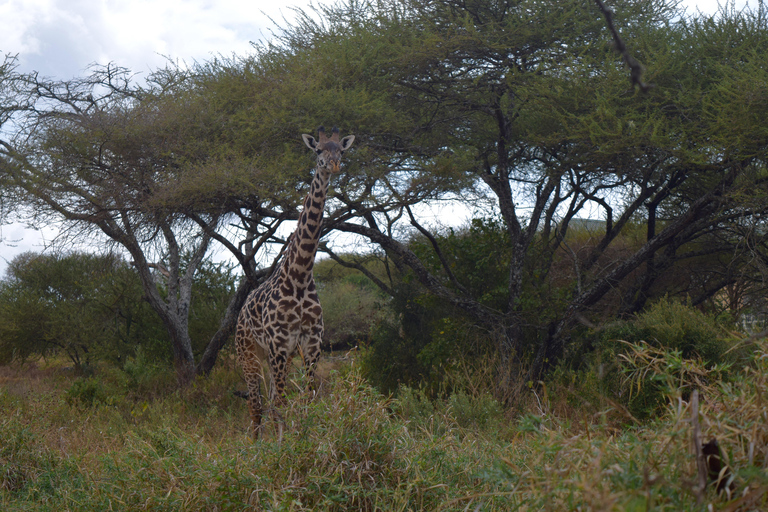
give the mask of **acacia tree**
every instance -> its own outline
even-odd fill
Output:
[[[190,105],[195,98],[184,94],[181,75],[169,67],[148,77],[147,85],[138,85],[127,70],[110,65],[94,69],[89,77],[62,82],[40,78],[37,74],[13,76],[5,85],[7,102],[1,106],[14,128],[0,143],[0,171],[4,189],[13,192],[17,203],[32,215],[31,221],[38,224],[65,220],[68,234],[90,243],[103,243],[104,238],[119,245],[129,253],[143,286],[145,297],[159,316],[168,332],[179,382],[186,385],[195,374],[194,358],[188,330],[188,319],[193,278],[209,247],[211,237],[163,203],[165,185],[181,168],[200,159],[207,152],[203,144],[209,123],[198,117],[205,109]]]
[[[348,118],[373,117],[396,124],[401,122],[392,116],[392,106],[381,102],[382,97],[366,97],[363,84],[359,89],[341,90],[329,81],[325,70],[317,71],[322,62],[310,62],[311,56],[298,57],[279,46],[270,46],[249,58],[213,61],[195,66],[188,78],[192,88],[218,113],[216,121],[222,134],[213,164],[193,166],[180,173],[165,200],[220,244],[240,263],[245,277],[230,304],[219,331],[209,345],[197,368],[204,374],[212,368],[219,350],[229,335],[248,292],[269,273],[276,250],[265,257],[267,247],[284,243],[286,231],[298,217],[298,210],[311,179],[312,155],[302,143],[299,134],[313,131],[317,125],[333,126],[337,122],[345,132],[359,123]],[[414,185],[407,198],[401,197],[399,190],[381,182],[387,168],[382,162],[419,158],[405,154],[393,155],[387,150],[369,146],[354,151],[346,157],[344,171],[332,181],[323,231],[326,235],[340,222],[361,222],[359,218],[372,217],[368,207],[360,204],[375,194],[377,212],[391,211],[396,205],[417,204],[426,198],[436,198],[443,187],[432,186],[446,176],[421,174],[416,178],[404,175],[400,189],[407,183]],[[256,258],[264,265],[257,270]],[[327,245],[321,249],[333,253]]]
[[[740,266],[732,256],[740,241],[733,226],[744,225],[754,248],[765,244],[765,129],[759,121],[764,115],[765,8],[742,12],[726,9],[713,18],[688,18],[670,3],[658,0],[617,2],[614,26],[625,27],[624,41],[642,60],[653,64],[645,94],[636,93],[620,58],[610,46],[602,12],[591,3],[538,0],[503,2],[441,0],[427,3],[396,0],[388,2],[353,2],[320,10],[320,16],[305,16],[283,32],[281,42],[245,65],[262,71],[270,101],[263,101],[264,119],[342,116],[367,148],[348,160],[352,178],[337,184],[334,197],[339,209],[328,217],[325,227],[356,234],[378,245],[394,262],[410,270],[427,289],[495,332],[505,372],[515,373],[523,360],[531,368],[524,380],[533,379],[563,354],[575,324],[600,322],[602,312],[629,314],[642,308],[648,297],[665,289],[664,277],[698,259],[721,259]],[[490,206],[502,220],[510,240],[506,304],[492,307],[470,291],[452,269],[451,256],[440,244],[439,228],[422,223],[412,207],[422,201],[452,195]],[[553,263],[564,250],[570,225],[591,210],[604,222],[595,241],[574,257],[567,276],[553,275]],[[736,274],[718,276],[713,266],[691,291],[702,301],[738,278]],[[401,230],[408,225],[428,240],[440,267],[430,266],[406,244]],[[630,252],[618,251],[623,231],[640,225],[645,239]]]
[[[35,75],[17,75],[5,90],[13,101],[4,105],[5,112],[13,113],[16,126],[11,138],[0,141],[3,185],[15,193],[16,203],[33,212],[32,222],[43,223],[64,219],[69,232],[94,243],[103,243],[104,238],[90,238],[98,233],[127,250],[141,279],[147,299],[169,332],[180,383],[187,383],[196,372],[207,374],[231,331],[247,293],[270,273],[272,256],[262,254],[268,245],[285,242],[278,231],[285,220],[295,220],[312,163],[298,136],[316,122],[297,118],[292,124],[267,131],[260,124],[263,112],[253,109],[254,94],[263,84],[241,79],[254,73],[253,69],[238,69],[239,76],[222,63],[216,61],[184,71],[172,66],[151,75],[145,85],[138,85],[128,70],[110,67],[94,69],[89,77],[63,82],[42,79]],[[214,238],[239,261],[245,275],[232,298],[220,326],[195,366],[188,324],[193,278]],[[347,219],[356,215],[347,208],[336,213]],[[354,175],[344,181],[354,182]]]

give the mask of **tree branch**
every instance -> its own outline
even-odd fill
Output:
[[[613,18],[614,12],[604,4],[602,0],[594,0],[605,17],[607,26],[611,33],[615,44],[616,49],[622,56],[625,62],[630,69],[630,79],[633,85],[638,85],[642,92],[646,92],[655,86],[654,85],[645,83],[642,80],[643,69],[641,64],[629,53],[614,24]]]

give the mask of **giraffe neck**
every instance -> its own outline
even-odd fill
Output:
[[[330,172],[324,169],[316,168],[309,192],[303,201],[303,209],[299,217],[298,223],[288,249],[284,271],[290,279],[298,284],[308,284],[312,278],[312,271],[320,237],[325,201],[330,179]]]

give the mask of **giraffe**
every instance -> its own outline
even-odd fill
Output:
[[[320,354],[320,346],[324,328],[321,308],[313,276],[313,267],[320,236],[325,201],[331,175],[339,172],[341,155],[353,144],[354,135],[349,135],[340,140],[338,129],[334,127],[330,139],[326,135],[323,127],[319,127],[319,141],[310,135],[303,133],[302,138],[307,147],[317,154],[317,162],[313,179],[295,230],[286,243],[282,259],[269,278],[250,294],[239,314],[235,337],[237,355],[247,386],[247,397],[253,437],[258,438],[261,428],[262,406],[260,383],[263,379],[263,364],[267,362],[271,381],[270,390],[271,416],[279,426],[279,437],[282,437],[282,423],[276,408],[284,404],[284,394],[288,365],[297,350],[303,359],[310,393],[314,391],[314,370]]]

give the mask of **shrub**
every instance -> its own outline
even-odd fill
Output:
[[[491,395],[484,393],[477,396],[468,395],[463,389],[451,394],[448,400],[448,405],[451,414],[459,427],[470,429],[488,430],[492,431],[496,430],[503,420],[504,416],[504,412],[500,404]]]
[[[478,384],[472,380],[479,376],[483,386],[487,382],[489,357],[493,350],[490,338],[473,323],[453,308],[429,294],[424,294],[416,283],[405,279],[394,288],[395,293],[388,305],[391,311],[373,328],[368,346],[361,351],[361,363],[363,374],[382,393],[394,393],[400,384],[423,389],[432,397],[445,396],[461,388],[471,393],[476,393]]]
[[[420,363],[417,357],[421,347],[418,341],[402,335],[398,325],[394,322],[389,321],[381,323],[374,328],[371,337],[370,344],[360,350],[360,363],[362,373],[373,386],[383,393],[394,393],[400,384],[409,385],[417,385],[425,379],[427,370]]]
[[[414,389],[407,386],[401,386],[398,390],[396,399],[392,403],[393,411],[407,421],[415,430],[425,429],[434,435],[441,435],[456,428],[496,436],[502,431],[501,426],[505,424],[504,410],[497,400],[487,393],[476,395],[467,394],[464,390],[459,390],[451,394],[446,398],[430,398],[424,389]]]
[[[663,349],[678,350],[684,359],[700,358],[706,363],[710,364],[722,362],[726,352],[730,346],[730,334],[720,326],[714,318],[703,313],[697,309],[665,297],[653,304],[633,320],[621,323],[603,332],[601,336],[603,343],[612,343],[616,340],[622,340],[633,343],[643,341]]]
[[[366,276],[352,274],[335,281],[323,283],[319,290],[319,294],[323,309],[323,315],[325,326],[324,342],[331,347],[344,349],[354,347],[369,340],[373,325],[382,320],[388,311],[383,307],[386,299],[370,280]]]
[[[100,360],[119,361],[134,350],[135,345],[155,336],[164,336],[159,320],[146,302],[141,300],[142,291],[135,269],[117,255],[98,255],[76,252],[65,254],[36,254],[29,252],[15,257],[9,265],[5,278],[0,281],[0,362],[21,361],[34,356],[45,356],[58,352],[65,353],[82,375],[93,371],[88,367]]]
[[[158,363],[149,359],[141,347],[137,347],[135,355],[127,360],[123,366],[122,371],[126,379],[124,384],[127,391],[140,396],[153,396],[163,391],[167,391],[174,388],[175,379],[173,373],[167,364]]]
[[[395,412],[405,419],[409,420],[418,424],[428,424],[435,413],[435,406],[432,400],[421,390],[416,389],[403,385],[398,389],[397,400],[394,404]]]
[[[102,384],[93,378],[80,378],[73,383],[65,393],[65,400],[70,406],[79,405],[87,407],[92,407],[99,403],[105,403],[107,400],[107,395]]]
[[[583,342],[573,344],[579,349],[570,354],[563,363],[549,376],[548,381],[555,386],[566,387],[574,399],[598,405],[617,404],[625,421],[628,416],[638,420],[645,420],[656,416],[666,402],[668,394],[674,386],[685,388],[684,369],[686,365],[708,369],[717,368],[723,378],[727,377],[729,365],[734,359],[729,351],[733,343],[730,333],[719,324],[716,319],[694,308],[676,301],[663,298],[632,319],[615,323],[595,333],[586,333]]]

